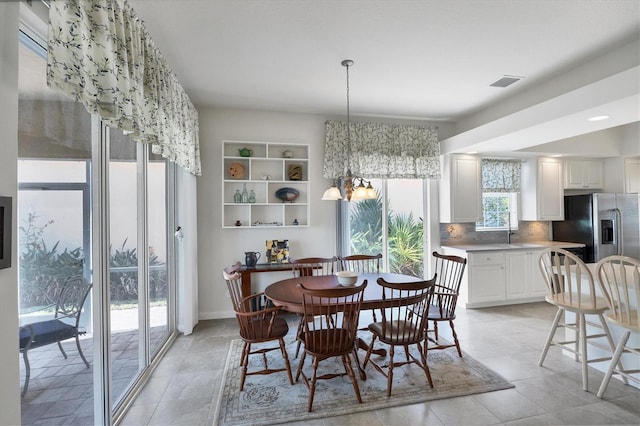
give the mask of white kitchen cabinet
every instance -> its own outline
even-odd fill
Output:
[[[222,227],[227,228],[244,228],[292,226],[309,226],[309,145],[237,141],[223,141],[222,168]],[[284,202],[276,196],[276,191],[284,188],[291,188],[290,192],[298,191],[298,198],[290,202]],[[249,202],[237,202],[233,195],[245,189],[256,196]]]
[[[600,189],[604,187],[604,182],[603,163],[601,160],[589,159],[567,159],[564,163],[564,189]]]
[[[522,167],[521,194],[521,219],[526,220],[535,221],[564,220],[564,198],[562,164],[561,160],[554,158],[538,158],[527,160]]]
[[[481,158],[464,154],[451,154],[443,156],[441,163],[442,167],[439,191],[440,222],[447,223],[455,223],[476,222],[482,218]]]
[[[640,193],[640,157],[633,157],[631,158],[626,158],[624,164],[624,193]]]
[[[467,306],[472,306],[475,304],[492,303],[504,301],[506,296],[505,287],[506,282],[505,267],[505,256],[503,252],[494,252],[469,253],[468,258],[468,302]]]
[[[546,294],[546,287],[538,266],[538,260],[542,250],[516,250],[505,252],[506,268],[506,299],[510,300],[519,299],[525,299],[533,297],[544,297]]]
[[[459,303],[467,308],[475,308],[542,301],[546,293],[546,288],[539,271],[538,264],[538,258],[543,249],[521,249],[468,251],[447,247],[442,248],[444,254],[466,257],[468,262],[461,285]]]

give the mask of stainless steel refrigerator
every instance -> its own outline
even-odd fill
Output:
[[[583,260],[588,263],[597,262],[605,257],[618,254],[640,259],[640,218],[639,214],[640,194],[631,194],[596,193],[581,195],[564,196],[565,221],[554,221],[552,225],[554,241],[564,241],[581,243],[585,244]]]

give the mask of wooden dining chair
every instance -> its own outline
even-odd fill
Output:
[[[380,273],[382,254],[379,253],[375,255],[355,254],[347,256],[339,256],[338,259],[341,271],[354,271],[360,273],[369,273],[376,274]],[[368,313],[372,315],[361,319],[364,324],[368,324],[373,318],[373,322],[377,322],[377,314],[375,309],[371,309]],[[366,330],[366,325],[362,329]]]
[[[337,270],[338,258],[334,256],[330,258],[312,257],[295,259],[291,259],[290,262],[292,265],[294,277],[311,276],[324,276],[333,275]],[[301,316],[296,333],[297,339],[297,344],[294,358],[297,358],[299,354],[302,341],[300,337],[302,332],[305,319],[305,316]]]
[[[583,390],[588,391],[588,364],[608,360],[612,357],[604,357],[589,359],[587,348],[590,339],[605,338],[612,354],[614,350],[614,344],[608,327],[603,314],[609,307],[609,303],[606,297],[597,296],[593,276],[584,262],[578,257],[572,253],[560,248],[547,248],[541,254],[539,260],[539,266],[547,288],[546,301],[558,308],[538,363],[541,367],[551,346],[555,346],[574,354],[575,360],[582,362],[582,374]],[[554,340],[555,334],[559,327],[575,331],[575,337],[572,341],[563,334],[561,340]],[[597,329],[593,334],[587,334],[587,315],[595,316],[600,324],[590,321],[589,325]],[[575,322],[567,322],[566,312],[575,314]],[[599,342],[592,342],[598,347],[607,348]]]
[[[596,266],[596,274],[601,285],[609,300],[609,309],[605,315],[609,322],[625,329],[624,333],[617,343],[612,360],[598,391],[597,396],[601,399],[614,373],[620,375],[626,384],[630,380],[640,384],[640,380],[637,376],[640,370],[636,369],[625,369],[621,360],[623,352],[640,356],[640,347],[627,345],[631,332],[640,333],[640,260],[624,256],[616,255],[607,257],[599,261]]]
[[[429,280],[406,283],[395,283],[389,282],[382,278],[378,278],[377,283],[383,288],[382,299],[385,307],[382,311],[381,321],[369,324],[369,329],[373,336],[363,363],[363,369],[370,362],[381,373],[387,377],[387,397],[391,396],[394,368],[413,363],[418,365],[423,369],[429,384],[433,389],[433,383],[427,361],[427,316],[434,290],[436,279],[435,277]],[[371,356],[376,340],[389,345],[389,359],[386,366],[381,365],[373,360]],[[403,346],[406,360],[400,361],[394,361],[395,346]],[[409,350],[411,345],[415,345],[419,358]]]
[[[247,375],[268,374],[286,371],[291,384],[293,384],[292,374],[284,340],[289,330],[286,320],[279,315],[280,307],[261,308],[263,293],[253,294],[242,298],[241,283],[241,278],[239,273],[240,263],[224,269],[223,276],[226,282],[240,330],[240,336],[244,343],[241,356],[240,365],[242,369],[240,385],[240,390],[243,390]],[[269,369],[266,353],[280,349],[286,368],[274,369]],[[249,355],[262,354],[264,369],[248,372]],[[252,351],[252,344],[278,341],[278,347],[261,347]]]
[[[456,331],[454,326],[455,314],[459,291],[467,261],[467,259],[457,256],[440,254],[434,251],[432,254],[435,259],[435,267],[436,281],[433,299],[428,312],[428,320],[433,323],[433,329],[428,331],[433,333],[434,338],[428,337],[435,345],[430,345],[428,350],[440,349],[444,349],[455,346],[457,350],[459,357],[463,357]],[[454,343],[444,343],[439,340],[438,327],[438,322],[448,322],[451,330]]]
[[[357,254],[346,256],[342,256],[338,257],[340,265],[340,270],[345,271],[353,271],[361,273],[380,273],[382,254],[378,253],[377,255],[371,255]]]
[[[298,277],[303,276],[322,276],[331,275],[337,272],[337,257],[334,256],[330,258],[312,257],[293,259],[290,260],[293,270],[294,276]]]
[[[357,326],[364,290],[367,285],[366,279],[361,286],[341,287],[330,289],[308,289],[302,284],[297,285],[303,296],[303,309],[305,318],[317,318],[313,321],[305,321],[301,337],[304,344],[304,348],[296,375],[296,382],[301,375],[309,390],[308,411],[312,411],[313,402],[317,379],[329,379],[347,375],[351,380],[358,403],[362,402],[359,386],[352,365],[351,354],[357,363],[357,358],[355,341],[357,332]],[[333,357],[340,357],[344,367],[345,373],[329,372],[318,376],[318,370],[320,362]],[[312,373],[308,376],[304,371],[304,365],[307,354],[312,358]]]

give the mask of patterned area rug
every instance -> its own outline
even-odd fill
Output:
[[[429,387],[424,372],[414,364],[394,369],[394,378],[391,398],[386,397],[386,378],[369,364],[366,369],[367,381],[358,380],[363,403],[358,405],[349,377],[344,377],[318,381],[312,412],[307,413],[308,390],[301,378],[293,386],[289,384],[286,372],[264,375],[248,376],[243,391],[239,392],[240,372],[239,363],[242,345],[242,340],[234,340],[231,344],[225,368],[220,396],[217,404],[211,404],[215,411],[211,417],[214,425],[264,425],[335,416],[427,401],[506,389],[514,387],[502,377],[466,354],[460,359],[454,348],[429,352],[428,361],[434,384],[434,389]],[[344,371],[340,359],[321,361],[318,372]],[[279,350],[268,353],[269,366],[275,368],[283,365]],[[296,344],[288,342],[287,347],[294,379],[299,359],[292,359]],[[262,368],[262,357],[253,355],[251,369]],[[396,351],[396,359],[402,359],[405,353],[399,347]],[[305,371],[310,372],[310,357],[306,358]],[[364,351],[359,351],[360,361],[364,359]]]

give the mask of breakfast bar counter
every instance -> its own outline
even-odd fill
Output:
[[[568,242],[548,241],[533,241],[529,242],[500,243],[458,244],[450,244],[441,246],[444,254],[461,256],[467,258],[468,264],[462,281],[458,303],[467,308],[479,308],[493,306],[543,301],[546,294],[546,286],[539,271],[538,262],[539,256],[545,248],[563,248],[569,250],[579,250],[583,248],[584,244]]]

